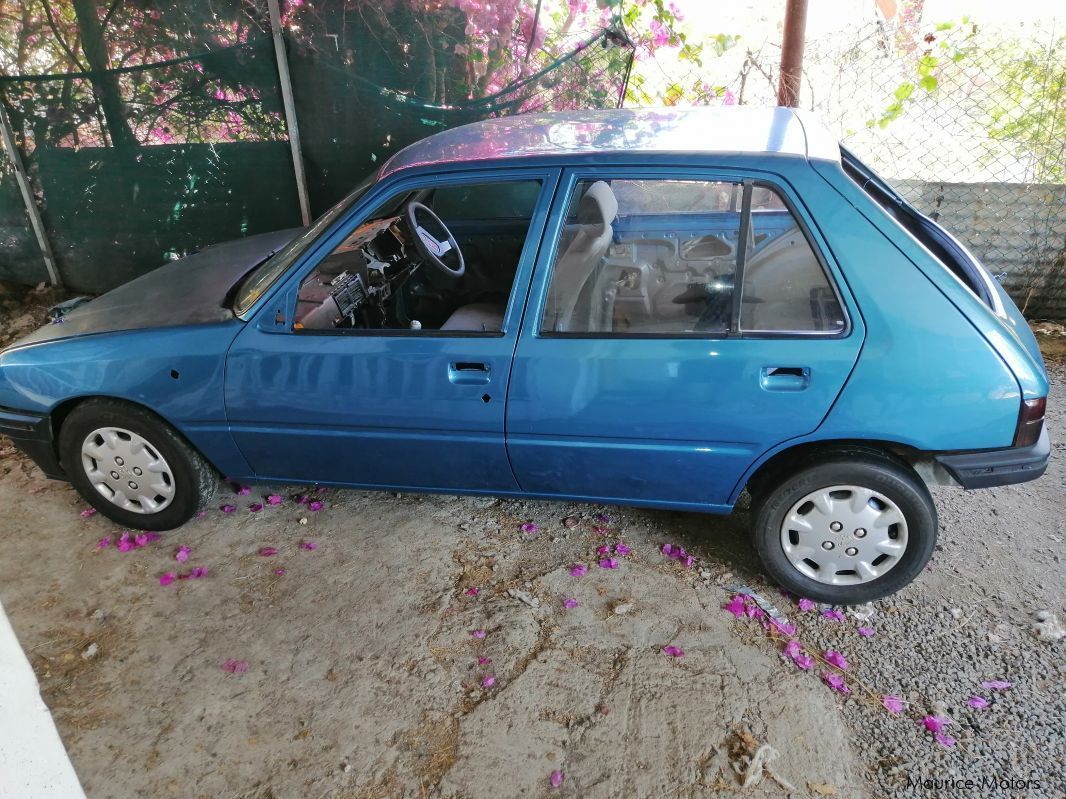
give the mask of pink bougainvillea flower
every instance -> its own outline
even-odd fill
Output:
[[[309,511],[316,512],[322,510],[325,506],[324,502],[317,500],[313,500],[309,502],[307,506]]]
[[[597,525],[592,526],[592,531],[597,535],[604,536],[609,532],[608,528],[603,526]]]
[[[470,631],[470,635],[476,639],[480,640],[486,638],[486,631],[482,629],[478,629]]]
[[[729,612],[739,619],[746,615],[746,602],[744,596],[739,594],[733,596],[727,604],[721,607]]]
[[[598,567],[605,569],[617,569],[619,564],[615,558],[605,558],[598,561]]]
[[[274,494],[267,496],[266,501],[270,506],[275,506],[283,504],[283,498],[279,495]]]
[[[861,626],[857,628],[858,634],[863,637],[869,637],[874,636],[875,632],[874,628],[866,626]]]
[[[587,567],[583,564],[573,564],[569,570],[570,575],[575,577],[579,577],[584,576],[587,572]]]
[[[284,568],[276,568],[273,573],[277,576],[284,576],[286,573],[286,569]]]
[[[123,531],[116,542],[117,549],[122,552],[127,552],[133,549],[135,545],[131,539],[128,531]]]
[[[943,732],[945,728],[953,723],[951,719],[946,717],[934,716],[926,715],[922,721],[926,729],[935,734]]]
[[[247,672],[249,666],[249,662],[245,660],[241,660],[227,659],[221,666],[222,670],[228,673],[238,674]]]
[[[307,505],[310,501],[309,496],[305,495],[298,495],[295,500],[297,504],[303,505]]]
[[[972,708],[979,709],[984,709],[989,707],[989,702],[984,698],[976,695],[970,697],[967,701],[967,705]]]
[[[484,656],[478,656],[477,661],[477,665],[482,666],[487,665],[492,663],[492,659],[488,657]]]
[[[753,601],[745,607],[745,614],[750,618],[760,618],[758,619],[766,618],[768,614]]]
[[[814,663],[813,658],[804,652],[800,643],[795,640],[789,640],[784,649],[784,654],[793,661],[796,666],[803,670],[812,670]]]
[[[608,543],[600,546],[596,550],[597,554],[604,556],[610,555],[611,551],[611,547]]]
[[[549,777],[549,783],[552,788],[558,788],[562,786],[565,780],[565,774],[560,770],[553,770]]]
[[[771,618],[767,624],[768,629],[770,629],[778,633],[788,637],[795,635],[797,627],[789,622]]]
[[[850,688],[846,684],[844,678],[839,674],[823,671],[821,675],[822,680],[832,689],[844,694],[851,694]]]
[[[800,611],[805,612],[809,612],[816,609],[817,605],[814,601],[806,598],[800,598],[797,603]]]
[[[615,545],[614,551],[616,555],[621,556],[625,556],[631,553],[631,548],[623,543],[619,543]]]
[[[199,579],[207,576],[209,570],[205,567],[195,567],[189,572],[188,579]]]
[[[520,526],[520,531],[524,533],[530,533],[528,534],[536,533],[540,531],[540,527],[533,523],[525,523]]]
[[[881,703],[890,713],[897,714],[902,713],[904,706],[903,700],[899,697],[891,695],[883,695],[881,698]]]
[[[134,543],[137,548],[141,548],[146,547],[150,540],[149,537],[146,533],[141,533],[134,536]]]
[[[236,494],[240,496],[245,496],[251,493],[251,487],[241,485],[237,487]]]
[[[160,539],[161,537],[157,532],[149,531],[144,534],[148,543],[153,542]]]
[[[991,680],[989,681],[982,681],[981,686],[987,690],[1003,690],[1011,688],[1013,685],[1010,681],[996,680]]]
[[[480,589],[476,587],[472,587],[467,589],[463,592],[466,596],[475,597],[479,595]]]
[[[847,670],[848,664],[844,656],[836,650],[826,650],[823,656],[826,662],[842,670]]]
[[[249,505],[249,511],[253,513],[257,513],[263,510],[263,504],[259,503],[253,503]]]
[[[953,748],[956,744],[956,739],[949,735],[942,733],[937,733],[933,735],[935,741],[946,748]]]
[[[270,557],[276,555],[278,552],[277,548],[269,546],[259,548],[258,554],[263,557]]]
[[[313,551],[317,549],[317,543],[305,540],[300,542],[299,546],[302,550]]]
[[[668,557],[674,557],[674,551],[675,549],[673,545],[669,543],[664,543],[661,547],[661,552]]]
[[[841,611],[833,609],[828,609],[822,612],[822,617],[836,621],[845,621],[845,614]]]
[[[236,507],[234,505],[226,504],[220,507],[221,512],[225,514],[231,514],[236,511]]]
[[[82,518],[89,518],[98,513],[96,509],[91,507],[84,509],[79,513]]]
[[[97,548],[101,549],[106,548],[110,546],[112,542],[110,537],[105,537],[100,539],[97,543]]]
[[[174,555],[174,559],[179,562],[185,562],[189,560],[190,547],[182,545],[178,548]]]
[[[667,645],[662,648],[662,652],[672,657],[679,658],[685,655],[684,651],[678,647],[671,645]]]
[[[159,576],[159,584],[162,586],[166,586],[172,584],[176,578],[176,575],[172,572],[166,572]]]
[[[496,679],[495,675],[486,675],[481,681],[482,687],[487,689],[495,685]]]
[[[574,598],[568,598],[564,600],[563,604],[566,609],[571,609],[576,608],[579,604],[578,600]]]

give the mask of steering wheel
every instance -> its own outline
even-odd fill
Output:
[[[447,277],[455,279],[463,276],[465,269],[465,261],[454,237],[439,217],[427,206],[417,201],[411,201],[405,206],[404,219],[416,249],[422,257]],[[425,224],[419,222],[420,218],[434,226],[438,234],[443,232],[443,238],[438,238],[426,228]],[[453,253],[457,262],[456,266],[449,266],[444,259],[449,253]]]

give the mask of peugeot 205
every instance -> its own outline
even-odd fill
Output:
[[[160,530],[178,527],[210,502],[221,473],[237,480],[566,499],[728,514],[745,491],[750,495],[755,545],[771,577],[798,594],[837,604],[864,602],[896,591],[920,573],[934,549],[939,522],[927,484],[952,484],[971,489],[1032,480],[1044,472],[1051,447],[1042,421],[1049,384],[1037,343],[1012,300],[957,239],[916,209],[804,113],[788,109],[730,109],[574,111],[492,119],[440,133],[402,150],[313,225],[210,247],[118,287],[17,342],[0,354],[0,428],[51,477],[69,480],[98,511],[126,527]]]

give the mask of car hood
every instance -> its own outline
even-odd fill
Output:
[[[232,311],[223,304],[232,287],[253,268],[294,238],[303,229],[295,228],[257,235],[207,247],[195,254],[176,260],[77,307],[57,322],[46,325],[10,346],[16,347],[79,336],[117,331],[214,323],[234,318]]]

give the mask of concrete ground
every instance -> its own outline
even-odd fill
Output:
[[[66,484],[50,482],[0,440],[0,597],[29,658],[88,797],[536,797],[865,796],[924,795],[906,780],[952,773],[1038,774],[1044,781],[1031,796],[1054,796],[1066,750],[1032,716],[1063,719],[1063,643],[1037,639],[1033,612],[1063,614],[1066,466],[1060,443],[1048,475],[1036,483],[969,494],[938,489],[942,540],[931,567],[912,587],[872,607],[873,638],[856,634],[861,621],[804,613],[765,582],[746,535],[746,514],[726,518],[574,504],[338,491],[311,493],[323,509],[296,503],[299,488],[254,487],[248,496],[224,492],[206,516],[144,545],[118,551],[119,530],[99,516],[81,517],[85,505]],[[852,693],[845,697],[787,661],[756,619],[736,619],[721,608],[735,583],[748,585],[801,626],[798,634],[847,656]],[[998,693],[983,717],[964,706],[976,674],[1012,679],[1015,693]],[[925,713],[952,713],[960,745],[939,747],[920,724]],[[698,559],[693,569],[660,554],[664,542],[683,546]],[[600,568],[598,546],[631,546],[614,569]],[[1051,431],[1066,429],[1060,372],[1051,410]],[[898,718],[883,710],[880,694],[899,694],[909,705]],[[205,567],[207,576],[160,585],[159,575]],[[770,755],[769,770],[749,769],[763,780],[742,788],[746,768]],[[249,506],[275,491],[284,501],[254,513]],[[179,547],[190,548],[187,562],[174,561]],[[570,575],[575,563],[588,565],[585,576]],[[662,652],[664,645],[683,649],[682,658]]]

